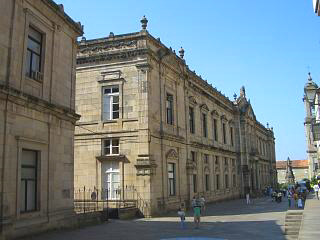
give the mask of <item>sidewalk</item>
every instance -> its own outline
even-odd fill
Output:
[[[319,226],[320,220],[320,200],[317,200],[316,196],[313,194],[309,194],[306,203],[304,210],[303,217],[299,234],[299,238],[297,239],[304,240],[315,240],[320,239],[320,230]]]

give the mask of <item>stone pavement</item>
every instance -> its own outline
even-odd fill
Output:
[[[308,198],[306,202],[303,215],[303,219],[301,225],[299,235],[299,239],[304,240],[316,240],[320,239],[320,200],[317,200],[316,196],[313,194],[309,194]]]
[[[270,198],[256,199],[252,205],[245,205],[245,200],[235,200],[212,204],[206,206],[205,216],[201,218],[201,222],[200,229],[194,229],[192,213],[188,211],[186,221],[187,221],[185,230],[180,228],[179,219],[175,213],[169,214],[165,217],[147,219],[127,220],[112,220],[107,223],[75,230],[53,232],[26,239],[41,240],[41,239],[52,240],[84,240],[88,239],[93,240],[118,240],[137,239],[141,240],[154,239],[201,239],[223,239],[270,240],[284,240],[285,238],[283,234],[285,214],[287,209],[287,202],[278,203],[272,202]]]

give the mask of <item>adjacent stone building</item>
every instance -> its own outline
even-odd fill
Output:
[[[245,88],[241,89],[240,96],[233,101],[229,99],[189,68],[184,58],[184,49],[180,49],[178,57],[172,49],[165,46],[160,40],[151,36],[147,30],[147,19],[143,17],[141,32],[118,35],[111,33],[108,37],[90,40],[83,38],[79,43],[77,58],[76,110],[82,116],[76,127],[75,140],[75,188],[108,189],[110,199],[125,198],[126,189],[132,185],[147,206],[142,210],[145,216],[155,215],[167,210],[176,209],[182,203],[189,204],[194,195],[203,194],[208,202],[243,196],[248,191],[255,193],[267,186],[276,184],[274,136],[272,129],[264,126],[257,121],[250,102],[246,97]]]
[[[65,14],[62,5],[59,6],[51,0],[0,0],[0,168],[0,239],[8,239],[45,230],[50,228],[70,225],[74,216],[73,205],[73,187],[74,183],[73,172],[74,160],[73,156],[74,138],[74,124],[81,117],[75,113],[75,72],[77,45],[76,38],[82,34],[82,27]]]
[[[295,177],[295,182],[300,181],[306,178],[309,178],[309,167],[308,160],[290,160],[294,177]],[[278,177],[278,183],[286,183],[286,181],[287,161],[276,161],[276,165]]]

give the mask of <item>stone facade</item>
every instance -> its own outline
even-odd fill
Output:
[[[76,41],[77,37],[82,35],[82,28],[80,24],[74,22],[63,12],[63,6],[59,6],[50,0],[0,0],[0,138],[0,239],[8,239],[71,224],[74,214],[73,208],[74,126],[80,116],[75,113],[75,66],[77,46]]]
[[[291,160],[291,164],[294,177],[295,177],[295,182],[300,181],[306,178],[309,178],[309,167],[308,160]],[[278,183],[286,183],[286,162],[288,161],[277,161],[276,164],[278,179]]]
[[[118,198],[114,192],[117,187],[118,193],[125,192],[128,187],[133,185],[148,207],[143,209],[144,216],[156,215],[168,210],[176,210],[181,203],[188,205],[195,194],[204,195],[207,201],[215,201],[243,196],[246,191],[259,192],[263,187],[276,184],[274,137],[273,130],[265,127],[257,121],[250,103],[247,99],[243,87],[239,96],[233,102],[187,67],[184,57],[184,50],[180,49],[179,56],[170,48],[166,47],[160,40],[150,35],[146,29],[147,20],[143,18],[142,23],[142,30],[139,32],[115,36],[112,32],[107,38],[88,40],[84,38],[80,41],[77,58],[76,111],[82,116],[76,127],[75,140],[75,188],[109,188],[109,198]],[[118,199],[125,197],[119,193]]]

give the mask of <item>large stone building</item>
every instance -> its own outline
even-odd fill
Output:
[[[54,227],[67,226],[74,215],[73,206],[74,126],[80,116],[75,113],[75,72],[77,45],[76,38],[82,34],[82,27],[65,14],[62,7],[50,0],[0,0],[0,167],[0,238],[7,239],[48,229]]]
[[[309,178],[309,167],[308,160],[290,160],[291,164],[294,177],[295,177],[295,181],[300,181],[306,178]],[[278,183],[286,183],[286,177],[287,165],[287,161],[276,161],[276,165],[278,177]]]
[[[258,192],[266,186],[276,184],[274,136],[272,129],[265,127],[257,121],[250,102],[246,99],[245,88],[241,89],[240,96],[232,102],[189,68],[184,59],[184,50],[180,48],[179,55],[149,34],[147,30],[147,20],[143,17],[141,32],[118,35],[111,34],[105,38],[88,40],[84,38],[80,41],[77,59],[76,109],[81,116],[76,128],[75,141],[75,188],[85,187],[89,188],[108,189],[110,198],[123,198],[127,187],[133,185],[148,207],[142,210],[145,215],[155,215],[165,210],[176,209],[182,201],[187,205],[196,193],[203,194],[208,202],[230,198],[237,198],[247,191]]]

